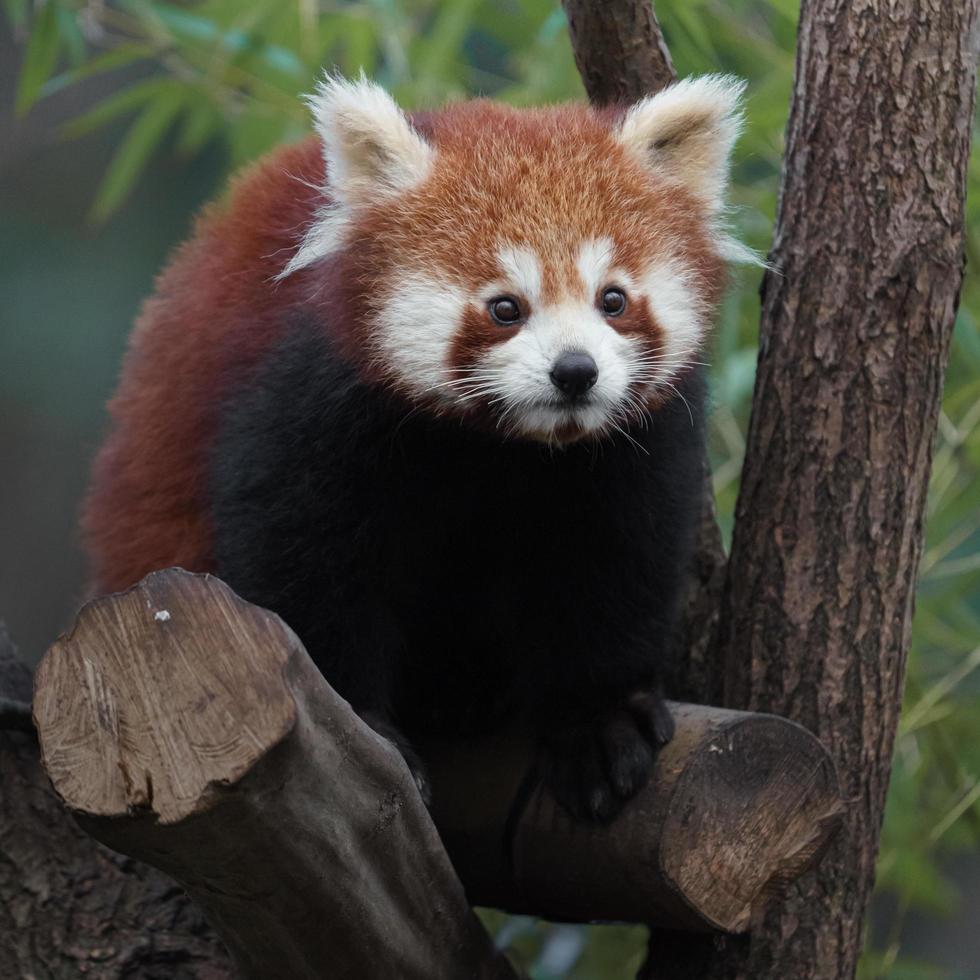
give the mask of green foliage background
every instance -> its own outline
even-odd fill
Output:
[[[297,139],[309,130],[302,98],[325,66],[375,77],[409,109],[481,93],[522,105],[583,97],[560,8],[554,0],[337,0],[208,0],[185,3],[3,0],[9,21],[25,46],[15,108],[25,114],[37,101],[95,75],[120,72],[123,80],[112,95],[69,123],[63,135],[72,139],[125,119],[128,124],[92,203],[92,218],[101,221],[121,207],[155,153],[190,157],[219,145],[230,172],[280,142]],[[974,154],[970,172],[967,279],[955,332],[929,502],[927,542],[919,590],[909,678],[878,869],[879,901],[889,909],[887,927],[863,958],[862,977],[950,977],[950,973],[902,958],[903,926],[910,911],[940,916],[954,910],[959,896],[942,869],[980,841],[980,405],[980,273],[980,156]],[[743,238],[764,254],[769,247],[793,68],[797,3],[789,0],[660,0],[657,7],[679,74],[730,71],[749,79],[748,126],[736,154],[733,197]],[[742,272],[725,305],[712,352],[714,408],[710,432],[715,488],[725,532],[730,531],[755,366],[758,319],[758,271]],[[562,977],[580,980],[632,976],[642,960],[645,931],[639,928],[554,926],[487,912],[489,925],[537,980]]]

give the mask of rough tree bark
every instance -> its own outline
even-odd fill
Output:
[[[577,66],[591,101],[602,104],[628,103],[664,87],[675,79],[675,72],[651,0],[617,0],[608,3],[595,0],[563,0]]]
[[[862,920],[870,894],[903,685],[929,475],[948,350],[962,280],[965,183],[976,82],[979,0],[902,0],[857,4],[834,0],[809,0],[801,10],[796,75],[772,261],[779,272],[765,276],[758,370],[719,636],[725,667],[725,704],[789,716],[817,733],[836,758],[852,808],[829,857],[733,952],[723,956],[705,977],[847,978],[853,974],[862,944]]]
[[[855,806],[827,861],[792,888],[790,901],[774,906],[747,938],[672,944],[654,935],[644,978],[839,980],[853,975],[861,947],[862,920],[870,892],[903,682],[933,440],[962,273],[965,181],[976,79],[979,0],[898,0],[852,4],[837,0],[804,0],[800,20],[797,68],[772,262],[779,271],[765,276],[759,365],[732,551],[727,571],[717,557],[714,523],[707,513],[686,626],[688,659],[678,676],[686,697],[786,715],[816,731],[836,756]],[[580,4],[566,0],[577,58],[590,98],[599,103],[639,98],[666,68],[662,38],[646,47],[647,69],[630,69],[634,88],[601,71],[621,45],[618,25],[637,17],[646,0],[608,0],[587,32],[574,19]]]

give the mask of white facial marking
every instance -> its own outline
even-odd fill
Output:
[[[583,433],[599,431],[620,411],[630,379],[629,365],[631,342],[611,328],[592,303],[568,300],[533,312],[511,340],[492,348],[481,360],[477,372],[495,379],[495,397],[499,398],[499,424],[502,432],[512,431],[548,441],[562,428],[574,422]],[[550,373],[558,357],[566,351],[584,351],[596,361],[598,378],[587,399],[574,405],[567,402],[551,382]]]
[[[405,387],[415,394],[451,398],[447,384],[446,364],[453,340],[459,329],[467,298],[465,292],[446,278],[418,272],[405,276],[392,283],[388,299],[378,316],[376,342],[384,363],[393,365]]]
[[[497,259],[508,285],[501,290],[505,292],[510,291],[526,298],[533,309],[540,302],[542,287],[542,265],[538,255],[529,249],[512,246],[501,246],[497,252]]]
[[[669,389],[676,373],[696,358],[704,329],[705,313],[694,288],[690,271],[679,260],[662,258],[652,262],[639,283],[614,264],[614,244],[608,237],[583,241],[574,260],[582,285],[556,303],[532,305],[527,319],[510,339],[489,349],[472,371],[475,386],[497,407],[500,430],[550,441],[573,425],[581,435],[629,425],[631,416],[642,410],[643,398],[660,389]],[[625,290],[628,303],[644,298],[661,329],[661,345],[652,351],[639,339],[620,333],[596,306],[596,296],[604,286],[614,284]],[[586,397],[570,403],[552,383],[549,374],[562,352],[582,351],[594,358],[599,378]],[[534,295],[541,278],[541,262],[525,249],[502,249],[498,253],[509,276],[503,285],[494,282],[493,289]]]
[[[667,381],[684,365],[695,359],[704,333],[704,314],[690,280],[690,274],[678,261],[656,261],[649,267],[640,284],[640,288],[647,298],[651,310],[660,325],[662,334],[661,349],[656,352],[658,362],[657,381]]]
[[[491,404],[502,436],[517,434],[546,442],[567,438],[570,430],[582,435],[627,428],[643,409],[645,397],[661,389],[669,390],[677,372],[696,358],[703,335],[706,313],[693,287],[691,271],[677,259],[654,260],[638,283],[613,264],[612,243],[604,238],[584,242],[577,253],[577,268],[589,297],[577,287],[559,301],[542,305],[541,296],[542,263],[531,250],[506,247],[497,252],[507,277],[471,292],[442,273],[414,271],[394,281],[378,316],[375,342],[380,360],[393,367],[403,388],[416,396],[426,396],[458,409]],[[467,371],[454,371],[450,355],[468,306],[484,307],[489,291],[521,293],[531,304],[527,318],[505,341],[491,346]],[[595,293],[612,280],[626,290],[628,303],[644,296],[661,329],[661,345],[653,351],[639,339],[620,333],[596,306]],[[551,372],[560,355],[570,351],[585,351],[595,362],[599,377],[585,396],[572,402],[551,382]]]
[[[586,295],[591,298],[596,294],[601,287],[609,283],[614,253],[614,243],[609,237],[598,239],[590,239],[585,241],[580,248],[576,264],[580,276],[586,288]]]

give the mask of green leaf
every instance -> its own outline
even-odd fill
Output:
[[[44,94],[48,95],[63,88],[89,78],[153,57],[156,52],[151,45],[133,42],[123,44],[111,50],[87,59],[83,64],[56,75],[49,80],[44,87]]]
[[[424,38],[419,42],[413,59],[416,63],[416,75],[424,86],[444,85],[450,68],[454,61],[461,62],[463,57],[462,44],[467,32],[472,13],[479,0],[456,0],[456,2],[443,4],[435,20],[426,32]]]
[[[53,72],[56,66],[60,47],[58,9],[54,2],[48,2],[40,11],[33,24],[20,74],[15,102],[15,110],[19,116],[23,114],[37,101],[44,84]]]
[[[201,100],[199,93],[191,90],[186,110],[177,137],[177,152],[184,156],[190,156],[196,153],[217,133],[221,126],[221,117],[210,103]]]
[[[280,46],[268,44],[254,32],[234,27],[225,27],[216,21],[189,11],[164,4],[155,4],[154,11],[161,22],[179,38],[208,47],[216,47],[233,56],[255,52],[270,67],[281,73],[294,77],[305,77],[306,70],[301,59],[296,53]]]
[[[120,91],[98,103],[94,107],[62,127],[62,135],[68,138],[75,138],[93,131],[121,115],[171,91],[179,90],[179,83],[167,77],[156,77],[139,82]]]
[[[352,14],[343,18],[336,33],[342,43],[338,47],[342,68],[347,75],[353,77],[362,70],[369,76],[375,75],[378,53],[378,40],[376,24],[371,18],[361,15]],[[324,17],[321,29],[321,44],[333,45],[334,31],[327,29],[332,22]]]
[[[104,220],[116,210],[129,193],[142,170],[181,108],[180,92],[174,89],[166,96],[156,99],[145,109],[131,126],[110,165],[97,194],[91,213],[96,220]]]
[[[65,50],[71,64],[76,67],[83,63],[87,54],[88,47],[74,11],[59,7],[57,11],[58,31],[62,46]]]
[[[260,111],[254,106],[236,116],[233,124],[226,133],[230,149],[232,164],[237,168],[252,161],[282,140],[282,130],[268,114]],[[288,121],[282,118],[280,125]]]

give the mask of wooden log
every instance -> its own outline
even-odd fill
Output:
[[[676,929],[742,932],[761,914],[766,903],[814,862],[840,822],[843,811],[835,769],[824,747],[804,728],[776,717],[672,702],[677,731],[673,741],[660,752],[651,781],[609,826],[584,825],[569,818],[538,782],[518,814],[510,812],[528,772],[534,773],[528,736],[513,731],[478,742],[422,746],[434,787],[433,815],[471,901],[516,912],[574,921],[628,921]]]
[[[232,980],[233,972],[227,953],[199,910],[171,879],[153,868],[110,851],[85,834],[64,810],[40,764],[38,745],[32,734],[0,727],[0,977],[45,980],[119,980]],[[0,695],[21,702],[31,699],[32,674],[16,654],[0,622]]]
[[[475,917],[400,754],[362,723],[322,678],[293,633],[275,615],[243,602],[216,578],[170,571],[153,574],[131,590],[86,604],[73,630],[50,648],[36,674],[34,713],[44,764],[57,792],[89,833],[113,848],[163,869],[184,886],[220,933],[243,977],[335,978],[398,977],[407,980],[511,980],[517,976]]]
[[[94,837],[170,872],[201,903],[248,975],[257,976],[272,963],[296,977],[313,976],[324,962],[385,965],[402,977],[503,976],[471,914],[434,829],[399,754],[364,725],[322,678],[296,639],[275,615],[244,603],[216,579],[174,570],[152,574],[135,589],[88,604],[71,634],[52,646],[38,671],[35,713],[45,764],[57,791]],[[823,748],[804,728],[774,717],[675,704],[679,734],[661,755],[648,788],[608,827],[583,826],[570,820],[534,781],[532,742],[517,730],[476,742],[422,746],[434,784],[433,815],[472,901],[555,918],[629,920],[686,928],[743,930],[776,886],[812,862],[843,812],[835,770]]]

